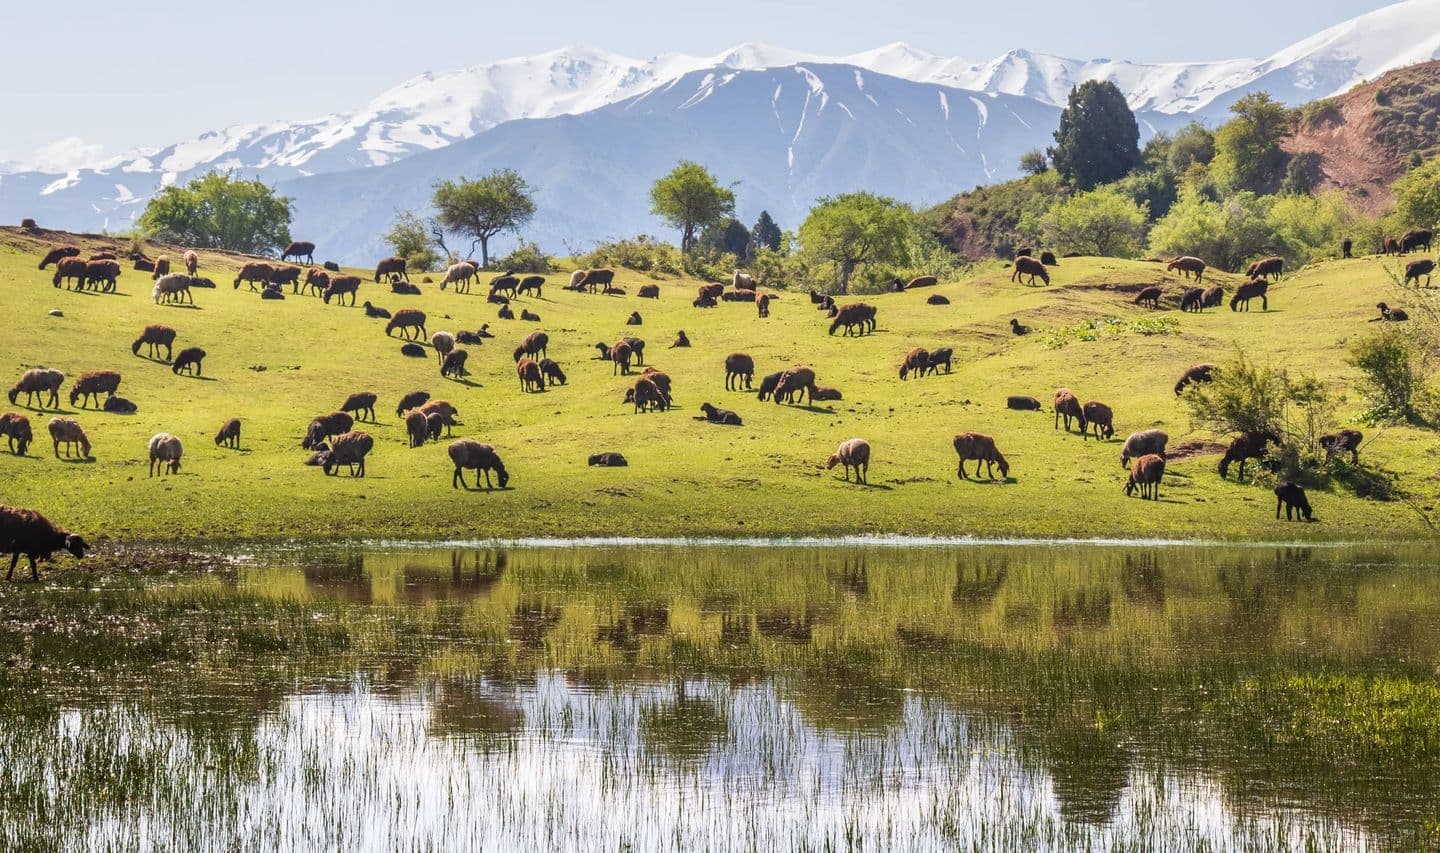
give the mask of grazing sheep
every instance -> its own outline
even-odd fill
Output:
[[[1327,461],[1337,455],[1348,452],[1351,456],[1351,465],[1359,465],[1358,449],[1363,440],[1363,435],[1359,430],[1345,429],[1334,433],[1320,436],[1319,443],[1326,453]]]
[[[61,258],[56,265],[56,270],[52,278],[52,285],[59,288],[63,282],[75,281],[75,290],[83,289],[88,269],[88,261],[77,257]]]
[[[152,289],[152,296],[155,303],[186,302],[193,305],[194,301],[191,291],[192,281],[189,276],[179,273],[172,273],[155,280]]]
[[[540,322],[542,318],[537,314],[532,312],[527,309],[522,309],[520,317],[521,321]]]
[[[1396,254],[1400,254],[1400,243],[1399,239],[1392,237],[1387,237],[1382,240],[1381,254],[1385,255]]]
[[[518,296],[518,288],[520,281],[519,277],[507,272],[492,279],[490,283],[490,294],[494,295],[504,293],[508,293],[510,298],[514,298]]]
[[[77,558],[83,558],[89,547],[82,537],[59,528],[37,512],[27,509],[0,505],[0,554],[9,553],[14,555],[5,579],[10,581],[21,556],[28,558],[32,581],[38,581],[37,559],[43,561],[51,560],[56,552],[63,550]]]
[[[717,308],[717,303],[715,298],[707,295],[702,294],[692,301],[692,306],[698,308]]]
[[[731,286],[737,290],[748,290],[752,291],[756,290],[756,282],[753,276],[737,269],[733,271]]]
[[[256,290],[258,285],[262,287],[270,281],[274,274],[274,268],[271,264],[260,262],[248,262],[242,267],[233,283],[233,288],[237,290],[241,283],[246,283],[252,291]]]
[[[363,304],[365,315],[369,318],[377,318],[390,319],[392,315],[390,311],[381,307],[374,306],[371,302],[367,301]]]
[[[396,416],[400,417],[408,410],[425,405],[430,399],[430,394],[425,391],[415,391],[403,396],[397,405]]]
[[[1012,317],[1010,321],[1010,326],[1012,334],[1018,336],[1022,336],[1030,333],[1030,327],[1020,324],[1018,320]]]
[[[996,446],[994,439],[987,435],[970,432],[956,435],[952,443],[959,458],[957,476],[962,479],[968,479],[964,466],[966,462],[972,460],[976,462],[975,475],[978,480],[981,461],[986,464],[986,476],[993,480],[993,466],[999,465],[1002,480],[1007,479],[1009,468],[1008,462]]]
[[[108,396],[102,405],[102,410],[108,413],[117,414],[135,414],[138,410],[136,404],[129,400],[118,396]]]
[[[287,266],[275,266],[268,284],[275,288],[280,288],[289,283],[292,287],[292,294],[299,292],[302,269],[297,266],[291,265]]]
[[[183,260],[186,270],[187,275],[194,277],[198,270],[198,254],[192,250],[187,250],[183,256]]]
[[[1163,290],[1157,286],[1150,286],[1142,289],[1134,299],[1134,304],[1139,305],[1147,305],[1153,309],[1158,309]]]
[[[438,331],[430,336],[431,345],[436,351],[439,360],[442,364],[446,356],[454,350],[456,341],[454,334],[444,331]]]
[[[439,290],[444,291],[449,284],[456,284],[455,291],[458,294],[470,292],[471,284],[476,274],[476,268],[472,263],[462,261],[451,265],[447,268],[446,273],[439,283]]]
[[[933,350],[929,354],[924,374],[936,374],[943,364],[946,375],[952,372],[953,349],[946,347]]]
[[[149,476],[154,477],[158,469],[161,474],[176,474],[180,471],[183,446],[179,439],[172,434],[161,432],[153,436],[148,442],[149,462]]]
[[[776,404],[783,402],[789,403],[804,401],[807,394],[812,405],[814,401],[814,392],[816,388],[814,371],[807,367],[793,367],[783,373],[774,389],[773,397]]]
[[[113,292],[117,285],[118,277],[122,274],[119,264],[113,260],[91,260],[86,263],[85,286],[103,285],[104,292]]]
[[[628,467],[628,461],[623,455],[617,452],[605,452],[590,455],[587,462],[588,466],[595,467]]]
[[[426,414],[416,409],[407,413],[405,419],[405,426],[410,448],[422,447],[430,435]]]
[[[377,420],[374,408],[378,398],[376,394],[371,392],[360,392],[349,395],[338,410],[343,412],[352,413],[355,420],[364,420],[362,416],[368,413],[370,422],[374,422]]]
[[[763,402],[773,395],[781,379],[785,375],[785,370],[770,374],[762,379],[757,395],[758,399]]]
[[[677,334],[675,341],[670,346],[670,348],[687,348],[691,346],[690,341],[683,330],[680,330]]]
[[[742,380],[745,390],[751,390],[754,371],[754,362],[752,357],[744,353],[736,352],[727,356],[725,360],[725,382],[727,390],[739,390]]]
[[[1224,301],[1224,288],[1219,285],[1213,285],[1205,290],[1202,299],[1202,308],[1219,307]]]
[[[1055,428],[1059,429],[1061,418],[1063,417],[1065,431],[1070,431],[1072,419],[1077,419],[1079,430],[1083,436],[1087,433],[1088,425],[1086,418],[1078,398],[1067,388],[1059,388],[1054,395],[1053,406],[1055,414]]]
[[[1193,383],[1207,383],[1213,381],[1214,377],[1215,366],[1211,364],[1198,364],[1192,366],[1185,371],[1174,386],[1174,392],[1176,396],[1180,396],[1186,387]]]
[[[60,458],[60,445],[65,444],[65,457],[69,459],[72,455],[72,446],[78,444],[80,448],[80,458],[85,459],[90,458],[91,445],[86,434],[76,419],[61,417],[55,417],[48,424],[48,429],[53,441],[55,458]]]
[[[1285,508],[1285,516],[1287,521],[1296,520],[1313,521],[1313,512],[1304,489],[1296,483],[1289,481],[1281,481],[1273,490],[1277,498],[1276,513],[1276,521],[1280,518],[1281,506]]]
[[[1021,395],[1012,395],[1007,397],[1007,409],[1021,411],[1040,411],[1042,407],[1040,401],[1033,397]]]
[[[282,253],[282,263],[292,258],[298,261],[304,258],[306,265],[313,265],[313,257],[315,246],[314,242],[304,241],[295,241],[290,243]]]
[[[1203,277],[1207,267],[1206,262],[1193,256],[1180,256],[1170,260],[1167,265],[1167,271],[1173,272],[1177,269],[1182,272],[1187,280],[1191,280],[1192,274],[1197,283],[1203,282]]]
[[[403,337],[408,340],[425,338],[427,334],[425,326],[427,317],[425,313],[417,309],[399,309],[386,324],[385,332],[388,338],[396,329],[400,330]]]
[[[583,269],[572,271],[568,284],[564,286],[564,289],[572,291],[578,291],[584,288],[584,282],[587,271]]]
[[[1020,256],[1015,259],[1015,267],[1010,281],[1015,282],[1022,276],[1028,277],[1027,284],[1033,285],[1036,278],[1041,279],[1045,285],[1051,284],[1048,270],[1042,263],[1027,256]]]
[[[593,292],[597,290],[608,290],[613,282],[615,274],[614,269],[593,269],[587,270],[580,286]]]
[[[636,379],[631,388],[626,391],[622,402],[633,403],[635,413],[653,410],[663,411],[669,409],[671,400],[669,396],[650,375],[642,375]]]
[[[870,444],[863,439],[853,438],[841,443],[837,448],[836,452],[827,459],[826,466],[827,470],[832,469],[838,464],[844,465],[845,478],[848,483],[851,467],[855,470],[857,483],[868,483],[868,468],[871,452]]]
[[[1436,267],[1435,261],[1427,258],[1408,263],[1405,269],[1404,285],[1408,286],[1412,280],[1419,286],[1421,277],[1425,277],[1425,286],[1430,287],[1431,277]]]
[[[1433,233],[1431,229],[1425,228],[1414,228],[1404,234],[1399,240],[1399,254],[1405,254],[1416,249],[1422,249],[1428,252],[1432,248]]]
[[[38,269],[43,270],[52,263],[57,263],[62,260],[68,258],[74,258],[80,255],[81,251],[79,247],[71,245],[69,246],[62,246],[54,248],[47,252],[39,264]]]
[[[1229,465],[1239,462],[1237,480],[1243,480],[1246,462],[1250,459],[1260,460],[1264,458],[1268,443],[1280,444],[1280,438],[1272,432],[1246,432],[1234,439],[1226,451],[1219,465],[1218,471],[1223,480],[1227,477]]]
[[[1159,500],[1159,487],[1163,478],[1166,463],[1163,457],[1153,454],[1148,454],[1133,461],[1124,491],[1128,498],[1138,489],[1141,499]]]
[[[543,287],[545,280],[544,276],[534,275],[530,275],[522,278],[515,291],[517,296],[525,294],[533,293],[536,298],[543,298]]]
[[[340,464],[349,466],[351,476],[363,478],[366,474],[366,457],[373,447],[373,439],[369,434],[358,431],[351,431],[339,436],[332,442],[329,454],[323,464],[323,469],[326,475],[333,475]]]
[[[825,386],[818,386],[813,389],[811,396],[811,402],[822,401],[841,401],[843,397],[842,393],[836,388]]]
[[[415,358],[428,358],[427,352],[420,344],[413,342],[402,344],[401,353],[403,356]]]
[[[618,372],[622,375],[629,375],[632,349],[629,343],[622,339],[613,346],[607,347],[602,343],[596,345],[601,353],[601,358],[612,361],[612,375]]]
[[[57,370],[44,368],[35,368],[26,371],[8,393],[9,402],[13,405],[17,404],[18,394],[25,393],[27,397],[26,408],[33,408],[32,403],[34,397],[39,394],[44,400],[44,395],[48,393],[48,407],[59,409],[59,390],[64,380],[64,374]],[[42,404],[41,409],[47,407]]]
[[[860,335],[876,330],[876,308],[868,304],[861,302],[840,307],[829,328],[829,334],[833,335],[836,330],[843,327],[847,336],[858,326]]]
[[[1269,257],[1252,263],[1247,270],[1247,275],[1252,279],[1268,279],[1272,276],[1278,280],[1283,273],[1284,265],[1284,259],[1279,257]]]
[[[1180,310],[1187,312],[1200,312],[1203,306],[1203,299],[1205,291],[1198,287],[1186,287],[1182,293],[1180,304]]]
[[[515,364],[521,392],[538,392],[544,390],[545,384],[538,362],[528,357],[523,357]]]
[[[740,416],[733,411],[718,408],[707,402],[701,404],[702,417],[696,419],[703,419],[710,423],[725,425],[742,426],[743,422]]]
[[[161,255],[154,261],[152,269],[152,279],[158,279],[171,273],[171,265],[167,256]]]
[[[349,413],[337,411],[317,417],[310,422],[302,442],[302,449],[313,450],[320,444],[335,436],[348,432],[353,428],[354,420]]]
[[[172,364],[172,373],[177,375],[183,371],[193,376],[201,376],[203,369],[203,361],[207,354],[205,350],[198,347],[189,347],[181,351]]]
[[[1157,429],[1149,429],[1132,433],[1125,442],[1122,448],[1120,456],[1120,463],[1122,467],[1128,467],[1131,460],[1142,456],[1153,455],[1164,457],[1168,438],[1167,434]]]
[[[527,335],[513,353],[516,363],[524,356],[530,356],[534,358],[542,357],[548,354],[548,336],[545,332],[537,331]]]
[[[309,456],[303,464],[307,466],[318,467],[323,466],[328,460],[330,453],[330,449],[328,444],[323,444],[316,451]]]
[[[1091,401],[1085,403],[1082,409],[1085,420],[1092,429],[1097,440],[1108,440],[1112,438],[1114,433],[1113,424],[1113,412],[1109,406],[1101,402]]]
[[[1345,238],[1342,242],[1341,246],[1342,252],[1342,259],[1352,259],[1353,255],[1353,241],[1349,238]]]
[[[756,300],[758,317],[762,319],[769,317],[769,308],[772,297],[770,294],[762,294]]]
[[[498,319],[505,320],[511,320],[515,319],[515,315],[508,305],[502,305],[497,314]]]
[[[1376,305],[1380,312],[1382,321],[1400,322],[1409,320],[1408,313],[1403,309],[1391,309],[1385,302],[1381,302]]]
[[[242,421],[238,418],[232,418],[223,423],[215,436],[214,442],[218,446],[225,446],[236,450],[240,448],[241,431]]]
[[[941,306],[950,304],[950,300],[941,294],[931,294],[926,301],[928,305]]]
[[[406,259],[392,256],[379,261],[374,272],[373,282],[378,284],[383,276],[401,280],[408,280],[406,269]]]
[[[329,272],[313,268],[307,270],[304,280],[304,285],[307,293],[312,293],[323,296],[324,291],[329,285],[331,280],[331,276]]]
[[[1229,303],[1232,311],[1242,310],[1239,306],[1243,306],[1243,310],[1248,312],[1250,308],[1250,301],[1255,298],[1260,298],[1262,302],[1262,310],[1268,311],[1268,281],[1261,279],[1255,279],[1239,285]]]
[[[658,299],[660,295],[660,289],[658,285],[652,284],[641,286],[637,292],[637,297],[642,298]]]
[[[668,374],[661,371],[654,367],[645,367],[641,373],[642,376],[646,376],[656,383],[667,398],[671,395],[671,379]]]
[[[1053,252],[1049,251],[1043,251],[1040,256],[1041,263],[1047,266],[1058,266],[1058,262]]]
[[[445,355],[441,364],[441,378],[452,376],[458,378],[466,375],[465,365],[468,358],[468,351],[464,349],[455,349]]]
[[[563,385],[567,384],[567,377],[556,361],[548,358],[540,360],[539,365],[541,372],[545,377],[547,386],[557,384]]]
[[[98,406],[100,403],[100,395],[114,396],[121,381],[120,373],[110,370],[85,372],[73,382],[69,397],[69,401],[72,406],[83,399],[86,406],[92,399]]]
[[[325,304],[329,304],[331,297],[335,297],[338,305],[343,305],[343,298],[347,293],[350,297],[350,306],[354,306],[356,302],[358,291],[362,281],[358,276],[347,276],[337,275],[331,277],[322,294],[322,298]]]
[[[11,412],[0,414],[0,436],[6,437],[9,450],[12,454],[19,456],[25,456],[29,445],[33,440],[33,433],[30,420],[22,414]]]
[[[493,446],[471,439],[459,439],[449,444],[448,453],[454,465],[454,473],[452,477],[452,488],[470,488],[465,481],[463,473],[465,469],[474,469],[476,473],[476,487],[478,490],[480,473],[484,471],[487,489],[493,488],[490,477],[491,471],[495,472],[500,488],[505,489],[510,478],[504,464]]]

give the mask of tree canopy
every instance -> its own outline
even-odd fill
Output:
[[[762,211],[751,231],[752,243],[757,250],[763,248],[772,251],[779,251],[782,240],[782,231],[767,211]]]
[[[1147,213],[1144,207],[1116,188],[1106,187],[1086,193],[1080,193],[1054,205],[1041,219],[1041,230],[1046,243],[1063,252],[1078,252],[1085,255],[1130,258],[1138,255],[1145,235]]]
[[[235,179],[228,174],[210,173],[191,181],[183,187],[167,186],[151,199],[139,220],[140,228],[158,239],[196,248],[221,249],[253,255],[275,254],[290,243],[291,202],[260,182]]]
[[[1069,183],[1082,191],[1122,178],[1140,163],[1138,124],[1122,93],[1113,83],[1106,81],[1087,81],[1072,90],[1054,136],[1056,145],[1046,151],[1055,170]]]
[[[433,246],[430,230],[430,225],[412,211],[397,211],[395,222],[385,236],[385,241],[390,245],[394,255],[405,258],[409,269],[421,272],[432,271],[437,267],[441,259]]]
[[[799,239],[803,252],[818,262],[833,265],[839,293],[847,293],[851,278],[858,269],[868,264],[902,264],[906,262],[906,240],[912,225],[912,212],[894,200],[864,192],[821,198],[800,227]]]
[[[1264,92],[1256,92],[1244,96],[1231,106],[1230,111],[1235,117],[1220,127],[1214,135],[1215,154],[1212,164],[1217,180],[1231,191],[1272,192],[1278,187],[1286,172],[1287,156],[1281,146],[1281,140],[1289,133],[1292,123],[1291,111]]]
[[[444,229],[461,234],[471,239],[471,255],[479,246],[482,266],[489,266],[489,240],[503,232],[517,232],[532,220],[536,210],[531,187],[515,170],[499,169],[484,177],[474,180],[462,179],[441,181],[435,185],[432,200],[437,213],[437,220]]]
[[[1440,158],[1434,158],[1407,173],[1392,185],[1396,200],[1396,216],[1402,228],[1418,227],[1433,228],[1440,224]]]
[[[653,213],[681,232],[681,251],[688,253],[693,246],[698,231],[708,225],[713,225],[734,214],[735,194],[729,189],[720,185],[716,179],[703,165],[690,161],[682,161],[668,174],[657,180],[652,186],[650,195]]]

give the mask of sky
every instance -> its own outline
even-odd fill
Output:
[[[900,41],[932,53],[984,61],[1016,47],[1078,59],[1109,58],[1154,62],[1263,57],[1338,22],[1386,5],[1387,0],[1208,0],[1201,4],[1134,0],[1029,0],[1022,4],[978,4],[956,0],[729,0],[701,3],[684,0],[556,0],[502,4],[480,0],[350,0],[344,3],[314,3],[303,0],[247,0],[237,3],[154,0],[126,3],[73,0],[59,8],[29,1],[6,5],[7,36],[0,59],[0,163],[36,160],[54,168],[143,145],[162,145],[237,123],[305,119],[354,108],[410,77],[571,46],[595,47],[640,59],[662,53],[717,54],[741,42],[761,42],[815,54],[841,55]]]

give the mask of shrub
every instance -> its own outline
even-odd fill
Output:
[[[538,274],[544,274],[553,271],[552,258],[540,250],[538,245],[522,240],[513,251],[504,257],[497,260],[495,266],[499,269],[511,270],[517,273]]]
[[[607,267],[620,267],[641,272],[663,275],[680,275],[684,270],[683,259],[678,249],[651,236],[642,234],[632,238],[598,244],[591,252],[576,260],[586,268]]]
[[[1387,329],[1353,341],[1350,348],[1349,363],[1363,373],[1361,392],[1372,405],[1371,416],[1373,420],[1407,420],[1415,417],[1415,398],[1425,384],[1426,366],[1421,348],[1415,344],[1410,332],[1397,329]]]
[[[1077,252],[1089,256],[1133,258],[1138,255],[1147,220],[1147,209],[1113,187],[1103,187],[1094,191],[1081,193],[1057,202],[1039,219],[1038,230],[1045,244],[1061,252]]]

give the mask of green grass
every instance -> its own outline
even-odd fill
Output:
[[[1181,285],[1152,263],[1066,258],[1048,289],[1013,285],[999,266],[983,268],[972,278],[913,293],[865,297],[879,308],[879,332],[861,339],[832,337],[804,293],[785,293],[762,322],[749,304],[692,309],[695,281],[662,279],[659,301],[566,293],[555,274],[542,299],[520,300],[544,322],[499,321],[483,297],[436,292],[405,298],[368,283],[359,295],[389,309],[418,306],[430,316],[429,331],[472,329],[487,321],[499,337],[472,351],[466,383],[440,379],[436,360],[408,359],[364,311],[300,296],[273,303],[229,286],[239,259],[206,255],[200,267],[221,289],[196,291],[196,309],[153,305],[148,276],[127,270],[113,296],[57,290],[36,267],[40,244],[11,230],[0,232],[0,301],[8,314],[0,346],[0,377],[42,364],[68,374],[112,367],[125,375],[119,392],[140,406],[134,417],[79,411],[94,446],[92,462],[68,463],[53,458],[44,426],[53,413],[29,413],[39,435],[29,457],[0,456],[1,501],[39,509],[59,523],[99,539],[160,540],[205,537],[503,537],[586,535],[781,535],[854,533],[1260,539],[1359,539],[1429,535],[1420,515],[1405,504],[1365,501],[1337,491],[1311,495],[1320,524],[1276,524],[1268,489],[1219,480],[1213,454],[1172,462],[1158,504],[1123,497],[1119,441],[1136,428],[1163,427],[1175,445],[1218,437],[1194,433],[1170,388],[1182,369],[1197,361],[1224,361],[1240,345],[1255,359],[1313,372],[1345,391],[1357,378],[1344,361],[1346,340],[1368,329],[1376,301],[1401,302],[1377,258],[1323,264],[1294,274],[1272,289],[1270,312],[1155,313],[1134,307],[1122,286],[1164,282],[1172,305]],[[419,388],[456,404],[463,424],[455,433],[495,444],[511,472],[510,490],[453,492],[445,441],[410,450],[393,408],[399,395]],[[304,465],[299,440],[308,421],[362,389],[381,395],[368,478],[330,477]],[[759,376],[801,362],[844,393],[844,401],[810,408],[773,405],[723,388],[723,357],[737,349],[754,355]],[[648,360],[673,376],[677,409],[637,416],[620,400],[629,380],[614,375],[592,346],[627,333],[646,339]],[[1046,401],[1061,384],[1115,408],[1118,439],[1102,445],[1053,430],[1051,414],[1007,412],[1006,394],[1029,394]],[[1395,473],[1423,507],[1436,495],[1433,432],[1394,427],[1364,449],[1365,464]],[[177,348],[198,344],[208,351],[204,380],[173,376],[168,366],[130,355],[129,342],[152,321],[178,328]],[[962,430],[992,434],[1010,461],[1012,481],[1003,485],[957,481],[951,437]],[[524,333],[543,328],[570,384],[538,394],[521,394],[510,353]],[[874,448],[869,487],[848,484],[822,464],[838,442],[864,436]],[[896,370],[905,351],[914,346],[955,348],[954,373],[901,383]],[[180,435],[187,449],[181,475],[149,480],[145,441],[158,430]],[[743,428],[716,427],[692,418],[705,400],[741,413]],[[242,452],[216,448],[211,438],[221,422],[234,415],[244,420]],[[630,468],[588,469],[586,456],[603,450],[624,452]],[[1119,317],[1095,336],[1073,334],[1083,323]],[[632,294],[650,278],[622,271],[617,282]],[[686,351],[665,349],[682,327],[695,345]],[[1011,316],[1036,330],[1024,339],[1009,334]],[[1348,418],[1364,407],[1352,390],[1341,413]],[[639,329],[623,325],[634,309],[646,318]],[[952,300],[947,307],[924,304],[937,291]],[[1072,330],[1057,349],[1050,330]]]

